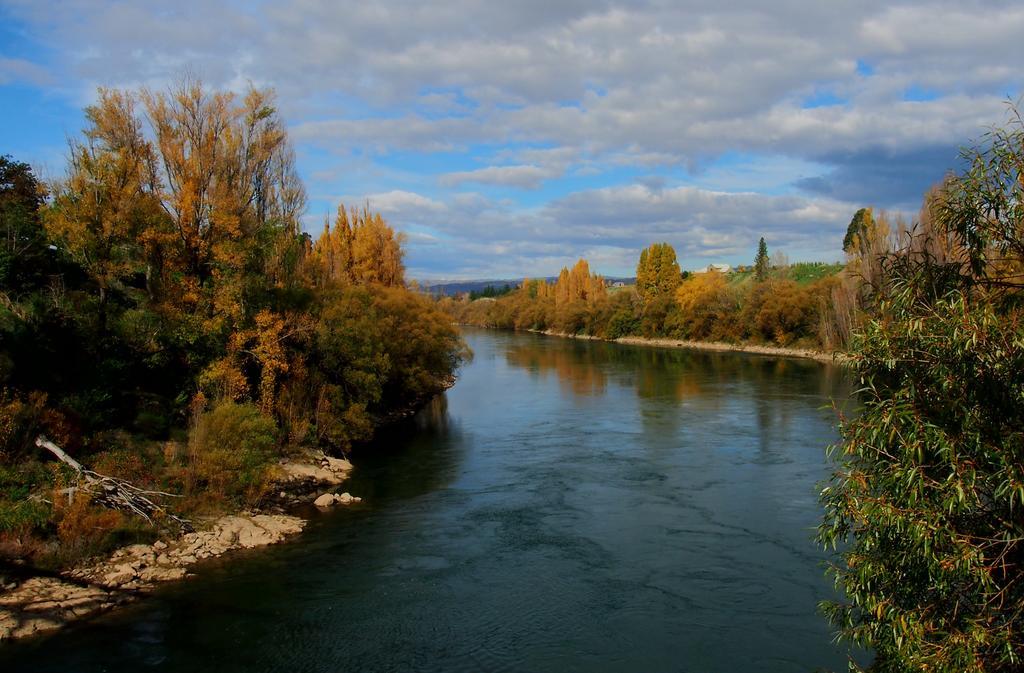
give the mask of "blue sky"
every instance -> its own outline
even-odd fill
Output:
[[[292,0],[247,3],[186,0],[176,3],[0,0],[0,151],[32,163],[45,178],[61,177],[67,136],[77,134],[97,86],[164,88],[188,71],[212,86],[241,91],[249,84],[276,89],[310,196],[306,227],[314,231],[339,202],[368,203],[409,236],[407,262],[411,276],[424,279],[550,276],[582,255],[606,275],[630,275],[641,248],[657,240],[673,244],[685,269],[713,262],[750,263],[760,237],[793,260],[838,260],[845,227],[856,208],[868,206],[914,215],[923,191],[956,165],[958,149],[1006,119],[1006,99],[1022,95],[1024,6],[1011,2],[706,2],[563,0],[559,2],[454,0],[448,2]]]

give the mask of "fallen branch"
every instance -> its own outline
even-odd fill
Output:
[[[86,468],[56,445],[41,434],[35,441],[36,446],[47,450],[60,460],[76,471],[84,483],[82,490],[88,493],[93,501],[107,508],[130,512],[143,518],[152,525],[154,515],[165,517],[175,522],[183,532],[190,532],[194,530],[190,521],[175,515],[153,501],[150,497],[182,497],[171,493],[142,489],[124,480],[100,474]]]

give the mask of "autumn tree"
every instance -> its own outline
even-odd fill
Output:
[[[681,330],[681,336],[693,339],[706,339],[714,333],[718,323],[737,308],[731,300],[727,281],[724,274],[713,270],[704,273],[694,274],[678,286],[676,293],[676,301],[678,306],[677,329]]]
[[[171,270],[177,270],[178,295],[208,313],[238,317],[243,288],[237,281],[246,273],[263,273],[265,256],[281,235],[296,238],[299,232],[298,218],[305,206],[305,195],[295,169],[283,122],[275,110],[273,92],[251,89],[240,99],[230,92],[209,92],[198,81],[186,80],[167,91],[144,91],[142,97],[154,137],[154,146],[160,169],[157,197],[169,220],[170,233],[161,240]]]
[[[101,326],[106,324],[108,293],[128,275],[143,269],[150,278],[141,245],[150,231],[159,230],[164,221],[155,193],[159,183],[156,160],[151,144],[144,137],[141,123],[136,114],[134,95],[116,90],[100,90],[98,103],[86,109],[87,126],[83,139],[70,141],[68,177],[55,185],[53,205],[45,211],[47,230],[87,272],[96,285],[99,299],[99,318]]]
[[[594,302],[606,296],[605,283],[603,277],[591,273],[588,262],[581,258],[576,263],[571,270],[563,267],[555,285],[554,292],[557,303],[562,304],[575,301]]]
[[[682,281],[682,276],[674,248],[667,243],[655,243],[641,252],[636,271],[637,278],[636,283],[637,292],[642,301],[646,304],[660,297],[671,297]]]
[[[874,225],[873,213],[871,208],[862,208],[856,211],[849,224],[843,240],[842,248],[844,252],[851,253],[857,244],[858,238],[863,238]]]
[[[343,203],[338,209],[333,227],[326,221],[323,231],[312,247],[309,263],[320,284],[329,282],[348,283],[373,283],[386,286],[404,286],[403,244],[405,235],[396,232],[384,221],[381,215],[367,210],[346,209]]]
[[[237,507],[257,503],[269,486],[274,463],[289,447],[313,444],[334,452],[368,439],[383,421],[415,408],[449,385],[465,351],[450,319],[404,284],[402,237],[375,212],[343,209],[316,243],[299,228],[306,197],[272,93],[253,89],[241,95],[210,90],[188,80],[163,92],[102,90],[87,111],[85,133],[70,142],[68,169],[46,201],[27,165],[0,158],[0,471],[11,488],[0,488],[2,555],[26,541],[17,554],[26,557],[43,549],[50,559],[73,549],[53,547],[54,533],[84,552],[123,542],[122,517],[98,517],[84,498],[69,516],[66,507],[50,507],[56,472],[34,465],[33,438],[42,431],[87,465],[131,470],[136,484],[169,484],[184,495],[181,507]]]
[[[396,233],[383,219],[379,213],[372,213],[365,207],[354,219],[352,226],[352,276],[357,282],[374,283],[391,287],[404,285],[404,270],[402,245],[405,239],[404,234]]]

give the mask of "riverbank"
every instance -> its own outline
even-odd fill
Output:
[[[830,353],[816,350],[754,344],[739,344],[723,342],[710,342],[663,338],[650,338],[635,336],[630,336],[613,339],[604,339],[591,335],[562,333],[550,330],[527,330],[539,334],[565,338],[611,342],[629,345],[652,347],[688,349],[724,352],[738,352],[770,356],[810,359],[824,363],[846,365],[849,361],[849,355],[839,352]]]
[[[163,583],[188,577],[192,568],[203,561],[242,549],[250,549],[279,543],[303,530],[306,520],[286,513],[284,509],[303,504],[312,504],[322,509],[338,504],[356,504],[361,498],[334,492],[348,477],[353,467],[349,461],[320,454],[310,454],[302,460],[286,461],[279,466],[274,495],[262,512],[245,512],[228,515],[199,524],[200,530],[169,540],[159,540],[150,545],[138,544],[120,548],[108,556],[64,571],[45,574],[26,570],[23,577],[2,579],[0,601],[0,641],[27,637],[59,629],[75,621],[92,617],[143,597]]]
[[[708,342],[658,338],[649,339],[642,337],[623,337],[613,340],[617,343],[633,345],[717,351],[739,352],[772,356],[809,359],[832,364],[845,364],[849,362],[849,357],[844,353],[838,352],[830,353],[816,350],[752,344],[736,344],[724,342]]]

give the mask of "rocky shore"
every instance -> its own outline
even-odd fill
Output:
[[[544,335],[583,340],[609,341],[622,344],[653,347],[691,349],[724,352],[739,352],[773,356],[809,359],[832,364],[846,364],[850,358],[843,352],[827,352],[808,349],[767,345],[687,340],[664,338],[651,338],[632,336],[609,339],[583,334],[569,334],[552,330],[526,330]]]
[[[695,341],[663,338],[623,337],[613,340],[617,343],[633,345],[718,351],[740,352],[774,356],[801,358],[836,364],[845,364],[849,358],[846,354],[838,352],[832,353],[807,349],[755,344]]]
[[[40,575],[0,585],[0,640],[24,637],[60,628],[73,621],[93,616],[142,597],[161,583],[186,578],[195,564],[240,549],[250,549],[280,542],[304,529],[305,519],[283,513],[285,507],[313,503],[319,508],[359,503],[361,499],[346,493],[334,493],[335,488],[346,480],[353,467],[349,461],[318,454],[311,454],[301,459],[280,464],[276,498],[271,506],[276,513],[248,512],[225,516],[199,525],[200,530],[169,540],[161,540],[149,545],[138,544],[119,549],[106,558],[59,573]]]

